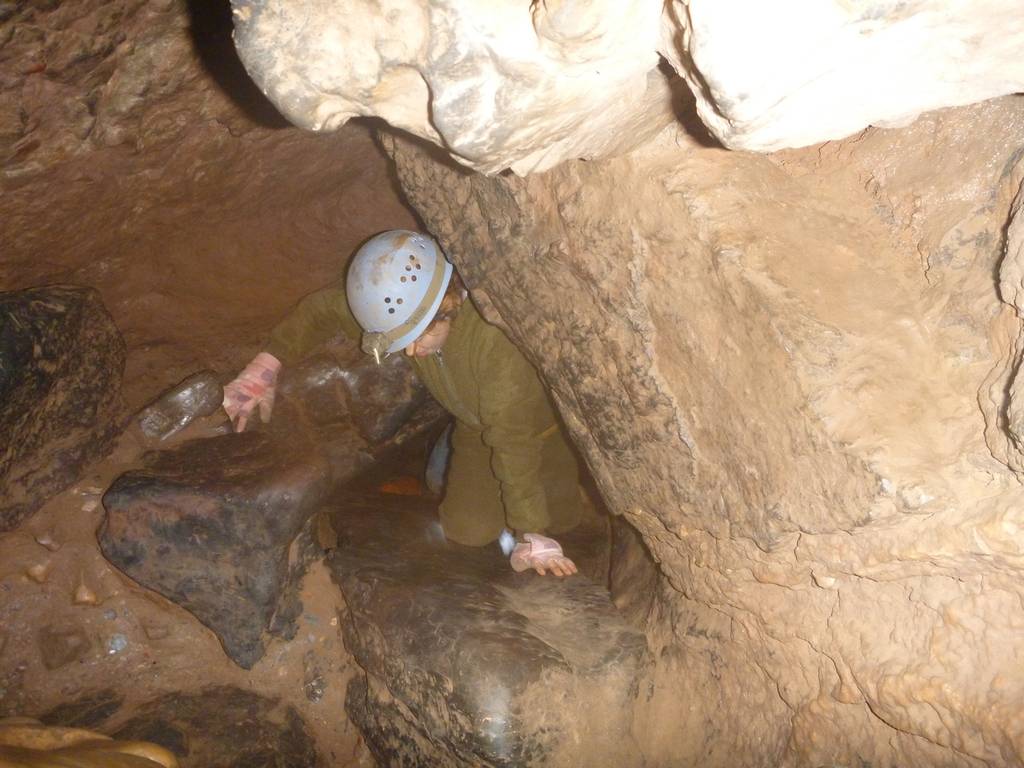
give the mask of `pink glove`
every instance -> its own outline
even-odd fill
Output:
[[[234,425],[236,432],[243,432],[251,415],[258,405],[260,418],[265,423],[270,421],[276,390],[276,381],[281,365],[280,361],[269,353],[260,352],[235,379],[224,387],[223,407]]]
[[[510,560],[513,571],[520,572],[533,568],[541,575],[545,575],[547,570],[558,576],[565,576],[577,573],[577,569],[574,563],[564,555],[562,548],[557,541],[539,534],[528,533],[523,536],[526,542],[516,544],[511,554]]]

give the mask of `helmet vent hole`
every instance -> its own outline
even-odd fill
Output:
[[[406,271],[412,271],[412,266],[408,265],[405,268]]]
[[[396,308],[392,307],[388,309],[388,313],[390,314],[394,314],[395,313],[395,309]]]
[[[407,281],[407,277],[403,275],[400,279],[401,282],[404,283]]]
[[[421,269],[421,266],[418,262],[416,265],[416,269],[419,270]]]
[[[412,281],[415,282],[416,282],[417,278],[414,274],[411,278]]]
[[[403,304],[403,300],[402,298],[398,298],[396,303],[400,305]]]
[[[391,298],[389,297],[385,297],[384,301],[386,302],[384,303],[389,303],[391,302]]]

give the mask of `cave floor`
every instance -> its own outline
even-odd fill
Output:
[[[311,765],[309,749],[330,766],[372,766],[375,760],[344,710],[348,682],[361,672],[342,638],[340,622],[347,609],[342,595],[323,560],[314,562],[301,583],[302,612],[294,639],[270,638],[265,656],[247,671],[230,662],[215,635],[185,610],[137,584],[109,564],[99,551],[95,534],[103,518],[102,493],[119,474],[138,463],[142,447],[126,431],[111,454],[14,531],[0,535],[0,716],[34,716],[48,723],[91,728],[112,735],[153,740],[188,752],[181,765]],[[579,534],[566,538],[566,549],[592,581],[604,585],[608,566],[607,520],[595,515]],[[420,510],[437,500],[381,494],[379,479],[389,472],[379,468],[372,482],[354,489],[363,508]],[[497,563],[502,557],[495,544],[489,555]],[[401,491],[410,485],[399,482],[386,486]],[[231,730],[245,720],[248,730]]]

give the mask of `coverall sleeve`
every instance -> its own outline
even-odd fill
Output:
[[[295,307],[272,331],[265,349],[285,364],[290,364],[300,360],[319,346],[341,334],[351,339],[358,339],[362,331],[349,309],[343,284],[339,282],[306,296]]]
[[[499,482],[508,526],[520,532],[544,532],[550,524],[547,496],[541,474],[543,442],[556,428],[556,420],[545,390],[534,368],[500,330],[492,327],[493,336],[487,350],[478,358],[476,371],[480,381],[480,409],[483,442],[492,449],[492,468]]]

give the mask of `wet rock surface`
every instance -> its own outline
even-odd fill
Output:
[[[100,691],[54,709],[40,717],[45,724],[94,729],[123,741],[149,741],[175,753],[182,768],[317,768],[328,765],[317,753],[307,726],[293,708],[273,699],[231,686],[214,686],[192,693],[170,693],[139,705],[129,705],[113,690]]]
[[[605,590],[583,576],[563,580],[513,573],[498,547],[469,548],[447,543],[428,503],[409,497],[378,498],[348,493],[332,500],[332,519],[340,543],[327,562],[345,596],[348,612],[341,622],[346,644],[367,674],[350,684],[345,707],[381,765],[631,765],[639,759],[628,737],[630,704],[636,693],[636,677],[646,655],[645,639],[616,613]],[[573,545],[566,545],[567,554],[575,556]]]
[[[329,469],[323,457],[256,432],[225,435],[187,443],[177,449],[148,455],[145,469],[130,471],[117,479],[102,499],[108,513],[99,535],[101,550],[111,562],[134,579],[187,609],[217,634],[229,656],[241,666],[249,668],[263,653],[263,632],[289,633],[299,608],[288,596],[306,558],[298,556],[301,546],[289,556],[291,545],[329,490]]]
[[[35,511],[48,498],[73,482],[89,462],[98,458],[109,449],[116,429],[115,419],[120,405],[121,379],[125,361],[125,345],[98,295],[93,289],[69,286],[53,286],[0,294],[0,487],[4,488],[0,508],[0,531],[10,530]]]
[[[380,452],[405,441],[443,413],[430,396],[410,365],[402,356],[392,356],[378,366],[362,352],[349,346],[333,348],[283,370],[273,417],[269,426],[278,436],[299,435],[322,450],[327,455],[337,482],[344,482],[377,458]]]
[[[175,449],[147,454],[144,468],[121,475],[103,498],[108,515],[99,537],[106,558],[132,578],[189,610],[219,637],[229,657],[247,669],[264,654],[264,631],[290,638],[301,606],[294,589],[321,546],[330,546],[334,540],[312,516],[331,489],[379,461],[415,448],[441,415],[407,363],[399,359],[378,371],[365,367],[365,354],[342,351],[317,355],[285,371],[271,423],[242,434],[226,433],[184,443]],[[158,400],[159,421],[172,427],[199,409],[207,409],[220,389],[211,376],[201,375],[188,379]]]
[[[155,445],[172,437],[199,418],[212,415],[220,409],[223,401],[223,389],[217,376],[213,372],[204,371],[192,375],[160,395],[156,400],[141,411],[137,417],[137,422],[143,435],[151,445]]]

